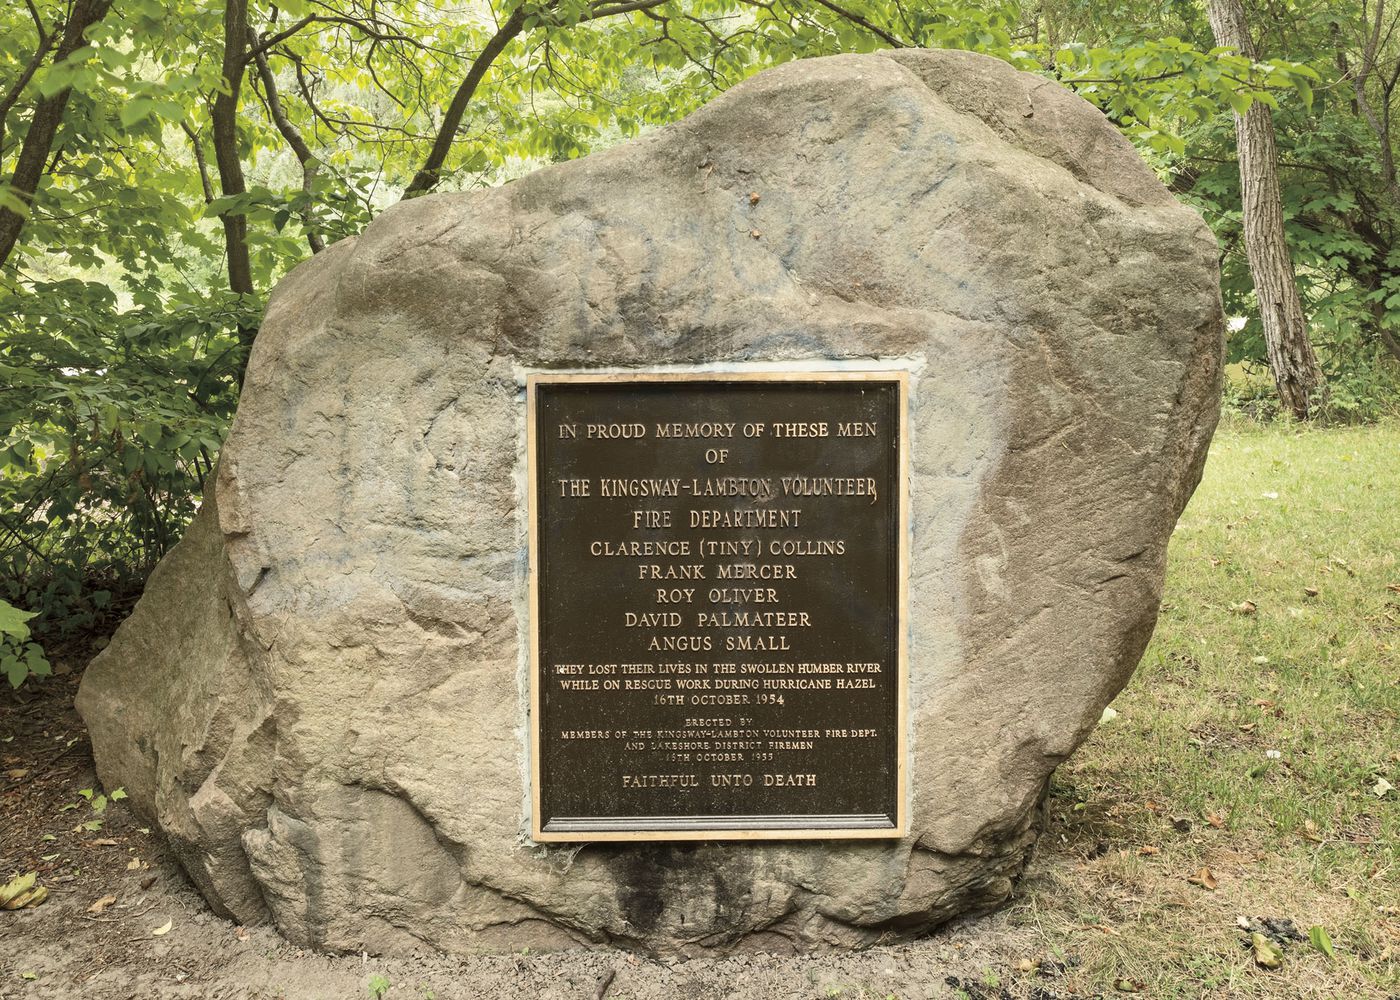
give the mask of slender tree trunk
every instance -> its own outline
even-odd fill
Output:
[[[221,193],[225,198],[245,194],[247,189],[238,149],[237,116],[242,81],[247,67],[248,11],[247,0],[226,0],[223,20],[224,32],[222,72],[227,89],[216,94],[211,109],[212,139]],[[254,293],[247,233],[247,216],[242,213],[225,212],[220,214],[225,240],[229,289],[236,293],[250,295]],[[256,328],[240,326],[237,334],[245,350],[242,364],[246,366],[247,356],[257,332]]]
[[[1269,363],[1282,404],[1298,419],[1306,419],[1325,393],[1325,382],[1308,337],[1308,330],[1296,284],[1296,276],[1286,241],[1278,178],[1278,156],[1271,109],[1256,100],[1243,115],[1235,113],[1245,243],[1266,342]],[[1250,38],[1241,0],[1208,0],[1208,13],[1217,45],[1233,48],[1251,59],[1257,58]]]
[[[37,103],[10,182],[11,192],[32,207],[36,190],[45,169],[56,133],[72,91],[66,89]],[[104,17],[111,5],[111,0],[75,0],[54,55],[54,64],[62,63],[83,44],[86,30]],[[23,228],[28,215],[0,207],[0,269],[5,266]]]
[[[1389,195],[1396,204],[1400,206],[1400,188],[1391,140],[1391,92],[1395,84],[1394,77],[1387,83],[1382,75],[1381,88],[1382,112],[1378,115],[1367,94],[1367,83],[1378,68],[1377,60],[1383,38],[1386,0],[1376,0],[1373,23],[1355,71],[1351,73],[1337,22],[1333,21],[1331,31],[1337,51],[1337,61],[1343,77],[1351,80],[1353,91],[1352,105],[1354,113],[1359,113],[1370,126],[1378,139],[1381,158],[1382,175]]]

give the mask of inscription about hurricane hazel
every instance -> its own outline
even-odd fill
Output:
[[[531,376],[528,387],[531,522],[533,831],[538,840],[897,836],[903,828],[902,772],[905,375],[882,372],[691,376]]]

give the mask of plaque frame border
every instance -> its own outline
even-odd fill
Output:
[[[907,834],[908,814],[907,718],[908,666],[908,595],[910,572],[910,370],[902,368],[842,369],[766,369],[758,370],[718,371],[641,370],[621,372],[593,371],[537,371],[526,374],[526,515],[528,526],[527,590],[528,596],[529,768],[530,838],[537,843],[731,841],[813,840],[818,839],[900,840]],[[545,831],[541,824],[539,655],[540,651],[538,488],[536,389],[539,385],[696,382],[859,382],[864,380],[896,383],[899,432],[897,459],[899,531],[896,558],[897,605],[895,613],[897,671],[896,710],[896,815],[893,827],[792,826],[633,830],[610,829]],[[804,816],[783,817],[799,824]]]

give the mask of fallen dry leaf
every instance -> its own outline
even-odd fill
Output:
[[[1257,605],[1248,599],[1237,604],[1230,606],[1230,610],[1235,613],[1245,615],[1250,615],[1256,613],[1257,609]]]
[[[751,206],[758,204],[761,199],[760,193],[755,192],[750,192],[748,199]]]
[[[6,770],[6,776],[14,780],[18,780],[26,776],[30,772],[25,768],[14,768],[16,769]]]
[[[1281,967],[1283,959],[1282,950],[1262,933],[1254,932],[1249,936],[1255,962],[1263,968],[1272,969],[1277,969]]]
[[[1307,586],[1303,588],[1304,594],[1309,597],[1314,597],[1319,596],[1320,592],[1319,588]]]
[[[1155,846],[1145,845],[1138,849],[1138,856],[1148,856],[1160,854],[1160,848]]]
[[[250,935],[246,928],[240,925],[235,928],[235,937],[240,941],[245,942],[250,939]]]
[[[1216,813],[1212,812],[1207,814],[1206,819],[1209,825],[1216,829],[1223,828],[1225,821],[1224,817]]]
[[[139,870],[141,866],[141,862],[139,858],[132,858],[125,867],[129,871]]]
[[[1216,878],[1208,867],[1202,866],[1195,875],[1186,879],[1190,883],[1199,885],[1208,890],[1212,891],[1216,889],[1218,884]]]
[[[37,873],[32,872],[15,878],[8,883],[0,887],[0,910],[15,910],[37,906],[47,898],[48,892],[47,888],[36,885]]]
[[[112,895],[107,895],[97,900],[88,908],[87,913],[99,914],[108,906],[116,902],[116,897]]]
[[[162,936],[170,932],[173,926],[173,919],[166,922],[166,923],[152,930],[151,933],[154,936]]]
[[[117,846],[117,841],[110,838],[100,838],[92,841],[88,842],[87,846],[94,847]]]

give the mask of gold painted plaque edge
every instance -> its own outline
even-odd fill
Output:
[[[907,781],[908,591],[910,567],[909,371],[904,369],[837,370],[658,372],[595,373],[585,372],[534,372],[526,375],[526,433],[528,552],[527,574],[529,626],[528,674],[530,690],[529,695],[531,840],[537,843],[818,840],[896,840],[906,836],[909,791]],[[547,832],[541,829],[539,635],[540,615],[538,577],[539,539],[537,503],[538,471],[536,452],[536,386],[565,383],[615,384],[621,382],[691,382],[695,381],[809,382],[836,381],[879,381],[897,383],[899,426],[897,465],[899,482],[897,567],[896,652],[898,661],[896,703],[896,824],[888,829],[812,828],[657,830]]]

